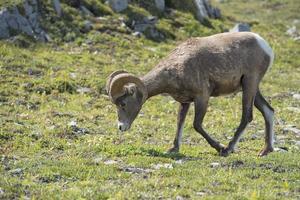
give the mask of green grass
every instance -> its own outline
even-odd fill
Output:
[[[0,0],[0,8],[3,7],[11,6],[12,5],[16,5],[20,3],[21,2],[23,1],[19,0]]]
[[[300,43],[291,39],[285,32],[288,26],[293,24],[293,20],[299,18],[299,4],[297,0],[289,0],[277,10],[273,7],[282,1],[247,1],[239,0],[216,4],[223,10],[223,20],[212,20],[213,29],[198,24],[190,13],[178,11],[162,17],[157,27],[167,33],[173,33],[177,38],[170,37],[160,42],[155,42],[144,37],[138,39],[121,31],[111,23],[111,34],[95,30],[85,34],[78,32],[70,42],[63,43],[55,27],[48,27],[54,42],[47,44],[29,43],[27,48],[5,41],[0,41],[0,193],[0,198],[5,199],[23,198],[38,199],[173,199],[179,196],[187,199],[300,199],[300,150],[294,143],[299,140],[294,133],[282,131],[286,126],[293,125],[300,129],[300,112],[290,107],[300,108],[300,102],[291,96],[295,93],[300,93]],[[188,37],[210,35],[231,27],[237,21],[246,21],[252,24],[252,30],[260,34],[269,41],[276,54],[275,63],[262,82],[261,90],[276,111],[275,131],[278,141],[275,146],[289,149],[285,153],[275,152],[264,158],[256,157],[263,146],[263,136],[264,122],[260,113],[255,110],[254,119],[244,135],[237,152],[226,158],[220,157],[216,153],[192,127],[193,108],[188,115],[184,131],[182,150],[177,154],[168,154],[164,153],[172,144],[176,127],[177,104],[170,97],[157,96],[147,102],[129,132],[123,134],[117,131],[115,107],[109,100],[104,90],[106,78],[113,70],[124,69],[137,75],[143,75],[148,71],[173,48]],[[211,99],[209,109],[205,121],[205,127],[217,139],[226,144],[237,126],[241,116],[241,94]],[[114,18],[127,17],[134,12],[141,14],[148,14],[144,9],[133,7],[131,11],[105,16]],[[72,24],[80,23],[85,18],[78,15]],[[83,87],[91,89],[86,93],[82,94],[76,90]],[[210,167],[212,162],[219,162],[219,167]],[[73,121],[77,122],[76,128],[69,125]],[[62,27],[66,25],[64,21],[60,21]],[[99,27],[104,24],[95,24]],[[69,8],[73,12],[78,12]]]

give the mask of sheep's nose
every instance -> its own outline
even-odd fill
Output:
[[[128,128],[128,124],[122,122],[118,122],[118,129],[121,131],[126,131]]]

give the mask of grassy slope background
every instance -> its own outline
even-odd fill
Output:
[[[295,144],[299,139],[291,132],[283,131],[288,125],[300,126],[299,101],[292,97],[294,93],[300,93],[300,44],[285,34],[288,26],[292,26],[299,17],[300,6],[298,0],[228,1],[223,3],[213,2],[223,11],[223,20],[211,20],[212,29],[199,24],[189,12],[177,10],[161,16],[158,26],[167,36],[165,41],[157,42],[144,37],[137,39],[119,27],[119,17],[123,18],[150,15],[149,11],[132,4],[127,11],[121,14],[115,14],[103,3],[98,3],[97,12],[109,21],[95,21],[94,29],[85,35],[80,32],[80,27],[85,19],[76,9],[64,4],[65,18],[57,20],[48,0],[43,4],[45,11],[44,16],[49,18],[42,23],[54,41],[49,44],[35,43],[22,36],[13,41],[0,41],[0,152],[2,156],[0,162],[0,199],[25,198],[50,199],[57,198],[76,199],[80,198],[97,199],[153,199],[164,198],[249,199],[296,199],[300,197],[300,150]],[[254,119],[240,143],[238,152],[226,158],[219,157],[216,153],[192,127],[193,109],[189,113],[185,127],[181,152],[177,154],[167,154],[163,153],[172,145],[176,126],[177,104],[171,98],[159,96],[147,101],[129,133],[121,134],[117,131],[115,109],[104,92],[106,78],[113,70],[124,69],[137,75],[144,74],[181,41],[192,36],[202,36],[217,33],[229,28],[237,21],[246,21],[252,25],[252,30],[260,34],[269,41],[276,54],[275,63],[262,82],[261,89],[276,111],[276,121],[275,130],[277,137],[276,146],[288,148],[287,152],[276,152],[264,158],[255,157],[263,145],[263,134],[264,124],[262,116],[255,110]],[[205,128],[224,144],[228,142],[240,120],[241,94],[238,95],[211,99],[205,122]],[[89,88],[86,93],[79,93],[81,88]],[[210,167],[213,162],[220,163],[215,167]],[[86,0],[87,6],[94,2]]]

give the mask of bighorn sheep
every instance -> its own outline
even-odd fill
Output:
[[[169,151],[174,152],[179,151],[183,128],[184,121],[190,105],[193,101],[195,108],[194,127],[221,156],[228,156],[234,149],[248,123],[252,121],[253,104],[263,115],[265,122],[265,147],[258,155],[263,156],[273,151],[273,122],[274,110],[267,102],[259,91],[259,84],[267,70],[272,64],[274,57],[273,51],[266,41],[257,34],[249,32],[238,32],[236,33],[222,33],[207,37],[196,38],[192,38],[183,43],[176,48],[151,71],[141,78],[139,78],[125,71],[117,71],[112,73],[108,78],[106,87],[111,101],[117,106],[119,123],[118,126],[121,131],[127,131],[136,117],[145,101],[151,97],[163,93],[167,93],[180,103],[177,126],[177,130],[174,145]],[[232,93],[241,90],[243,91],[242,98],[242,117],[239,125],[227,147],[225,147],[215,140],[203,129],[202,124],[207,108],[210,96],[218,96]]]

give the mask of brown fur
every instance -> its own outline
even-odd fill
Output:
[[[202,38],[192,38],[181,44],[175,49],[152,70],[142,78],[140,84],[118,85],[112,84],[119,81],[117,76],[110,81],[116,72],[111,75],[108,81],[109,94],[114,93],[115,96],[121,95],[115,103],[118,109],[119,124],[119,128],[122,132],[128,130],[141,108],[146,99],[162,93],[167,93],[180,103],[177,124],[176,136],[174,140],[174,145],[170,152],[179,151],[180,141],[185,118],[191,102],[194,102],[195,106],[194,128],[198,132],[205,138],[210,145],[214,148],[223,156],[229,155],[234,149],[247,125],[252,119],[253,106],[254,102],[259,111],[263,114],[266,126],[265,147],[260,154],[261,156],[266,155],[273,150],[273,120],[274,110],[264,99],[259,90],[259,84],[270,64],[272,59],[268,53],[264,51],[258,42],[257,36],[249,32],[239,32],[235,33],[224,33]],[[242,118],[239,126],[234,134],[233,138],[229,143],[227,147],[225,147],[215,140],[203,129],[202,124],[207,108],[210,96],[217,96],[229,94],[240,90],[241,88],[243,92],[242,107]],[[113,92],[114,87],[119,91],[123,92]],[[127,83],[133,83],[128,79]],[[124,73],[124,77],[129,76]]]
[[[195,96],[199,94],[214,96],[218,96],[231,93],[240,89],[242,76],[246,74],[255,76],[260,80],[266,71],[270,60],[269,56],[261,49],[252,33],[242,32],[244,33],[224,33],[202,38],[192,38],[180,45],[175,49],[151,71],[142,78],[143,81],[148,91],[148,98],[161,93],[168,93],[176,100],[182,103],[188,102],[192,102]]]

